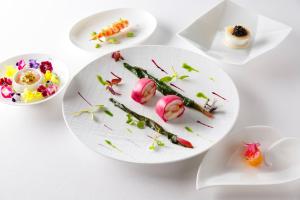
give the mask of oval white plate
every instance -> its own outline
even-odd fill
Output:
[[[250,186],[279,184],[292,181],[300,178],[300,161],[299,157],[300,149],[300,140],[297,138],[291,138],[283,137],[273,128],[266,126],[254,126],[250,127],[247,127],[229,136],[209,151],[204,157],[197,174],[196,189],[202,189],[214,186]],[[242,153],[242,148],[244,143],[251,143],[253,142],[259,142],[264,158],[264,163],[260,166],[256,168],[246,165],[241,155]]]
[[[89,64],[78,73],[70,83],[63,99],[63,114],[68,127],[79,139],[89,147],[99,153],[120,160],[137,163],[162,163],[183,160],[199,154],[205,151],[225,136],[231,129],[235,122],[238,115],[239,105],[239,98],[235,85],[229,77],[222,69],[211,63],[204,58],[197,54],[186,50],[171,47],[159,46],[141,46],[120,50],[126,62],[132,65],[141,66],[146,69],[152,74],[159,78],[165,76],[151,61],[152,58],[167,71],[171,73],[170,67],[173,66],[180,75],[186,74],[190,76],[188,79],[181,81],[179,80],[174,83],[186,91],[180,92],[202,104],[206,100],[195,97],[196,93],[200,91],[213,99],[212,90],[228,98],[226,101],[219,99],[218,104],[221,105],[219,109],[220,113],[215,115],[215,119],[209,119],[202,114],[191,109],[187,108],[183,116],[170,123],[166,123],[156,115],[154,108],[157,101],[162,95],[158,92],[154,98],[144,106],[137,103],[130,98],[131,91],[138,78],[130,72],[124,68],[122,62],[116,62],[111,58],[111,54],[104,55]],[[146,136],[156,133],[149,128],[139,129],[133,126],[126,124],[126,114],[107,100],[111,96],[126,105],[131,109],[154,120],[160,124],[166,129],[192,142],[195,147],[194,149],[189,149],[170,143],[166,137],[162,136],[160,138],[167,146],[162,148],[153,152],[148,149],[152,139]],[[96,114],[100,122],[94,122],[89,115],[83,115],[75,117],[71,114],[89,106],[77,93],[78,91],[93,104],[104,104],[115,115],[111,117],[103,113]],[[110,71],[122,77],[123,85],[114,88],[123,95],[120,96],[112,96],[97,80],[96,75],[99,74],[106,80],[112,78]],[[181,67],[184,62],[196,67],[200,71],[190,73]],[[103,141],[107,139],[119,148],[122,152],[112,149]],[[197,123],[196,120],[199,120],[214,127],[210,128]],[[186,131],[185,126],[193,128],[193,133]],[[110,130],[103,125],[111,127],[113,131]],[[128,132],[128,128],[132,130],[132,133]]]
[[[154,31],[157,25],[155,17],[148,12],[140,9],[130,8],[120,8],[111,10],[103,11],[85,18],[76,23],[71,29],[69,37],[73,44],[82,49],[89,51],[112,51],[130,46],[131,45],[140,43],[147,39]],[[100,48],[95,48],[95,43],[92,41],[90,41],[90,35],[93,31],[97,32],[103,28],[108,26],[114,22],[122,18],[129,19],[129,26],[127,29],[134,32],[135,36],[128,39],[125,35],[121,35],[122,39],[121,39],[119,44],[105,44]]]
[[[60,81],[60,86],[57,92],[54,94],[42,100],[34,102],[28,103],[13,102],[9,100],[5,99],[1,96],[0,97],[0,101],[1,103],[5,103],[11,105],[29,105],[38,104],[49,100],[53,98],[61,92],[65,86],[69,78],[69,73],[66,65],[60,60],[53,56],[45,54],[36,53],[33,53],[29,54],[25,54],[16,56],[8,59],[0,63],[0,72],[5,71],[5,66],[9,66],[10,65],[15,66],[15,65],[20,59],[24,59],[27,63],[29,59],[35,59],[39,61],[51,61],[51,62],[53,66],[53,71],[58,74],[59,77],[61,82]]]

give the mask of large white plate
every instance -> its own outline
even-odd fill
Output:
[[[70,32],[69,37],[73,44],[82,49],[89,51],[111,51],[127,47],[131,45],[140,43],[147,39],[154,31],[157,25],[155,17],[148,12],[140,9],[130,8],[120,8],[118,9],[108,10],[94,14],[79,21],[73,26]],[[92,41],[90,41],[90,34],[95,31],[97,32],[101,30],[101,29],[110,25],[114,22],[122,18],[129,20],[129,26],[127,29],[134,32],[135,36],[130,38],[125,37],[126,34],[119,34],[120,42],[119,44],[105,44],[100,48],[95,48],[95,43]]]
[[[231,129],[237,119],[239,107],[239,98],[235,85],[227,74],[219,67],[197,54],[186,50],[171,47],[159,46],[141,46],[120,50],[127,63],[136,66],[141,66],[157,77],[161,77],[165,75],[150,61],[154,58],[158,64],[169,72],[172,65],[179,74],[187,74],[191,77],[182,81],[178,80],[175,84],[185,90],[183,94],[192,98],[201,103],[205,101],[196,97],[196,93],[200,91],[204,93],[212,99],[211,92],[215,91],[226,98],[226,101],[219,99],[218,103],[220,112],[215,114],[215,119],[209,119],[200,113],[188,108],[182,117],[170,123],[166,123],[158,117],[154,111],[155,104],[162,95],[158,92],[154,98],[144,106],[137,103],[130,98],[130,93],[138,78],[122,66],[122,62],[115,62],[111,57],[111,53],[97,59],[89,64],[84,68],[72,79],[63,99],[63,114],[68,127],[82,142],[95,151],[104,155],[120,160],[137,163],[162,163],[183,160],[199,154],[205,151],[223,138]],[[115,88],[123,95],[113,97],[127,106],[131,109],[139,113],[151,118],[162,125],[166,129],[192,142],[195,147],[194,149],[189,149],[170,143],[166,137],[162,136],[160,138],[167,146],[162,148],[157,151],[152,152],[148,148],[152,140],[146,135],[153,135],[154,131],[149,128],[141,129],[126,124],[126,113],[113,105],[107,99],[112,96],[96,79],[96,74],[100,74],[106,79],[111,79],[111,71],[123,78],[123,84]],[[72,113],[89,106],[77,93],[78,91],[93,104],[104,104],[115,115],[112,117],[102,113],[98,113],[99,122],[92,121],[89,115],[85,115],[74,117]],[[198,68],[199,72],[189,73],[180,66],[185,62]],[[110,141],[119,148],[122,152],[109,147],[103,140],[110,140]],[[196,119],[215,127],[209,128],[197,123]],[[193,128],[193,133],[186,132],[185,126]],[[104,124],[112,128],[112,131],[105,127]],[[131,129],[133,133],[128,133],[127,128]]]

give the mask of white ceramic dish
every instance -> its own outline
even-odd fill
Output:
[[[264,126],[253,126],[251,127],[247,127],[229,136],[210,150],[203,159],[198,171],[196,183],[196,188],[199,189],[216,186],[257,186],[279,184],[289,182],[300,178],[300,160],[298,155],[300,154],[300,138],[292,138],[282,137],[277,131],[270,127]],[[256,168],[250,166],[246,164],[241,155],[242,153],[243,143],[259,142],[264,158],[264,163],[260,166]]]
[[[24,59],[27,63],[29,59],[35,59],[40,62],[43,61],[49,61],[51,62],[53,67],[53,71],[59,76],[60,80],[60,85],[57,92],[54,94],[46,98],[39,101],[31,102],[27,103],[19,102],[13,102],[10,100],[3,98],[0,94],[0,102],[3,103],[11,105],[22,105],[26,106],[29,105],[38,104],[49,100],[53,98],[61,92],[64,88],[69,78],[69,73],[66,65],[60,60],[53,56],[45,54],[36,53],[33,53],[29,54],[25,54],[16,56],[8,59],[0,63],[0,72],[4,72],[5,70],[5,66],[15,66],[15,65],[19,60]]]
[[[200,91],[204,92],[208,96],[213,99],[212,91],[218,92],[229,98],[226,101],[219,99],[218,103],[220,113],[215,115],[215,119],[209,119],[202,114],[189,108],[187,108],[183,116],[169,123],[165,123],[155,112],[155,104],[162,95],[158,91],[154,98],[144,106],[137,103],[131,99],[130,95],[131,91],[138,80],[138,78],[129,71],[123,67],[122,62],[115,62],[111,57],[111,53],[103,56],[90,63],[77,74],[70,83],[63,98],[63,113],[66,123],[69,128],[82,142],[95,151],[103,155],[120,160],[136,163],[161,163],[172,162],[186,159],[199,154],[205,151],[224,137],[231,129],[237,119],[239,107],[239,98],[235,85],[229,77],[223,70],[197,54],[186,50],[171,47],[159,46],[141,46],[120,50],[126,62],[132,65],[141,66],[157,77],[161,77],[166,76],[151,61],[152,58],[167,71],[171,72],[170,66],[173,66],[179,74],[186,74],[190,76],[187,80],[179,80],[174,83],[186,91],[180,92],[202,104],[206,100],[195,97],[196,93]],[[131,109],[154,120],[160,124],[166,129],[192,142],[195,148],[191,149],[172,144],[164,135],[159,138],[165,143],[166,147],[161,148],[157,151],[152,152],[148,148],[153,140],[146,135],[152,136],[155,132],[149,128],[139,129],[133,126],[126,124],[126,113],[121,110],[108,101],[108,97],[113,97],[127,106]],[[78,95],[78,91],[93,104],[103,104],[114,114],[113,118],[102,113],[97,114],[98,122],[94,122],[89,115],[74,116],[71,114],[90,106]],[[96,75],[99,74],[106,80],[112,78],[110,71],[122,77],[123,85],[114,88],[123,95],[120,96],[112,96],[97,80]],[[198,68],[199,72],[188,72],[181,67],[183,61]],[[112,141],[122,152],[112,149],[104,143],[105,138]],[[197,123],[196,119],[215,127],[209,128]],[[193,128],[193,133],[186,131],[185,126]],[[131,129],[132,133],[127,132],[127,128]],[[104,126],[109,126],[112,130]]]
[[[286,25],[246,9],[228,0],[224,0],[217,4],[181,31],[177,35],[196,47],[206,56],[211,59],[222,62],[232,64],[240,65],[244,64],[258,56],[272,49],[285,39],[292,29]],[[251,40],[249,46],[243,49],[233,49],[224,45],[224,28],[230,25],[242,25],[248,27],[251,33]]]
[[[155,17],[148,12],[140,9],[130,8],[120,8],[111,10],[103,11],[82,19],[75,24],[72,28],[69,35],[71,42],[76,46],[84,50],[91,51],[104,51],[108,52],[127,47],[131,45],[140,43],[147,39],[154,31],[156,29],[157,23]],[[108,26],[121,18],[126,18],[129,22],[129,27],[125,29],[124,34],[118,34],[119,44],[103,44],[101,48],[95,48],[95,43],[92,41],[90,41],[90,34],[95,31],[96,32],[100,31],[103,28]],[[133,31],[136,36],[128,38],[126,36],[126,32]]]

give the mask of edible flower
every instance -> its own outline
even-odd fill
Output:
[[[12,66],[6,66],[5,69],[6,69],[5,76],[11,78],[12,78],[18,70],[14,67]]]
[[[12,85],[12,80],[6,77],[2,77],[1,79],[0,77],[0,86],[3,85]]]
[[[48,61],[43,61],[42,63],[41,61],[40,68],[41,72],[45,74],[48,69],[51,73],[53,70],[52,63]]]
[[[3,98],[11,98],[13,94],[13,91],[11,87],[7,85],[5,85],[1,87],[1,94]]]
[[[244,157],[248,164],[255,167],[261,164],[263,160],[263,156],[261,151],[259,147],[261,145],[258,143],[246,143],[245,146]]]
[[[38,68],[40,64],[34,59],[29,59],[29,64],[30,68],[34,68],[37,69]]]
[[[22,70],[26,65],[25,61],[23,60],[25,59],[23,59],[19,60],[16,64],[16,65],[18,68],[18,70]]]
[[[26,103],[37,101],[43,99],[43,96],[41,92],[28,90],[26,87],[24,91],[21,95],[22,100]]]

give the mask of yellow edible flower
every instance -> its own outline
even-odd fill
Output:
[[[5,69],[6,69],[5,76],[8,77],[12,78],[18,70],[12,66],[6,66]]]
[[[44,83],[48,82],[46,81],[51,81],[53,83],[57,85],[60,83],[59,76],[58,78],[57,74],[50,72],[52,71],[47,70],[44,76]]]
[[[21,96],[23,101],[27,103],[34,102],[34,101],[38,101],[44,98],[41,92],[28,90],[27,87],[22,94],[22,96]]]

